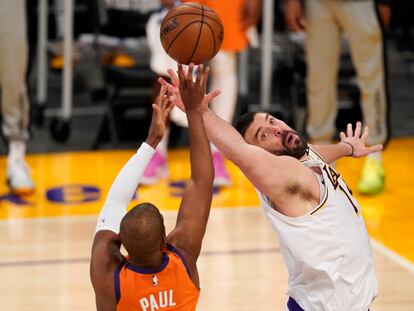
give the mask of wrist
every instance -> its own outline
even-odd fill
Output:
[[[344,145],[345,147],[346,145],[346,149],[347,151],[346,156],[350,157],[354,156],[354,147],[351,143],[343,141],[339,142]]]
[[[192,115],[196,114],[201,115],[203,114],[203,110],[202,108],[198,106],[199,107],[187,108],[186,106],[186,111],[184,112],[188,115]]]
[[[145,141],[145,143],[154,149],[156,149],[156,148],[161,140],[162,140],[162,136],[161,138],[150,136],[149,135]]]
[[[211,109],[207,107],[207,108],[202,110],[201,112],[203,117],[207,117],[214,114],[214,113]]]

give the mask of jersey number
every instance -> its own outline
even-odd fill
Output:
[[[339,180],[340,174],[330,167],[331,166],[326,165],[323,168],[332,184],[335,190],[337,190],[337,188],[344,193],[347,198],[351,204],[356,214],[359,215],[359,211],[357,207],[355,205],[352,199],[352,192],[345,182],[346,188],[346,189],[341,185],[339,184]]]

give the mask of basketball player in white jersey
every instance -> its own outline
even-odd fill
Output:
[[[374,267],[374,262],[369,239],[359,205],[339,173],[327,164],[345,156],[360,157],[382,149],[382,145],[377,145],[367,148],[365,144],[368,137],[368,127],[361,131],[361,122],[357,123],[355,131],[349,123],[346,133],[341,133],[341,141],[336,145],[308,146],[306,140],[285,123],[266,113],[249,113],[241,117],[235,129],[229,124],[221,119],[208,108],[208,99],[203,102],[203,119],[209,138],[225,156],[238,166],[258,191],[259,196],[264,213],[279,236],[280,250],[289,271],[287,310],[292,311],[336,310],[341,311],[367,311],[377,294],[377,284]],[[173,85],[160,81],[169,88],[169,92],[175,94],[174,103],[183,109],[177,90],[178,80],[175,71],[169,70]]]

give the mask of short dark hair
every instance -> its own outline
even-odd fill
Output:
[[[247,112],[242,115],[241,115],[236,123],[235,127],[238,132],[244,137],[247,130],[253,121],[255,116],[258,113],[256,112]]]
[[[128,253],[130,257],[136,258],[138,257],[142,258],[151,253],[155,250],[159,249],[165,237],[165,229],[163,217],[162,215],[156,206],[150,203],[141,203],[132,208],[124,217],[121,222],[120,229],[120,235],[121,241]]]

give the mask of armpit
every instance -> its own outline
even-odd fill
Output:
[[[305,189],[298,184],[300,183],[294,182],[288,182],[288,183],[285,188],[285,192],[290,196],[298,196],[302,199],[306,201],[308,201],[312,200],[313,197],[311,192],[309,190]]]

